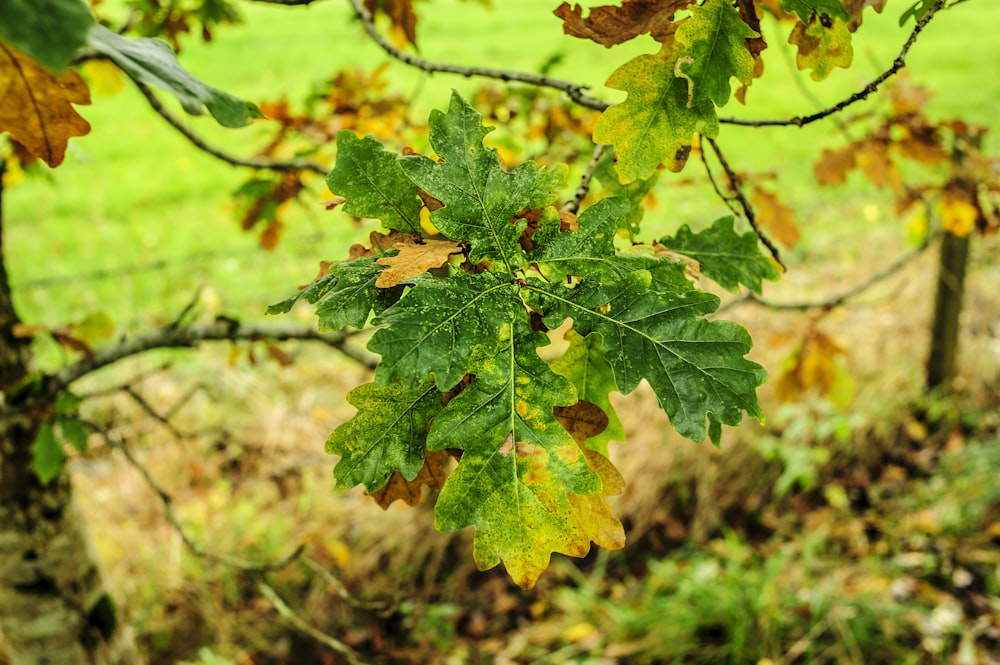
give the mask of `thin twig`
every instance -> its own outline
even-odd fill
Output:
[[[605,145],[596,145],[591,158],[581,178],[580,183],[572,199],[563,206],[562,210],[568,212],[576,214],[583,200],[587,195],[597,166],[609,146]]]
[[[772,241],[760,228],[757,222],[754,209],[743,192],[739,177],[730,166],[714,139],[708,138],[707,140],[728,178],[737,201],[740,205],[745,217],[763,244],[767,247],[773,258],[784,272],[785,267],[780,257],[779,251]]]
[[[319,2],[321,0],[252,0],[250,1],[261,3],[288,6],[302,6],[309,5],[315,2]]]
[[[342,656],[353,665],[362,665],[355,652],[344,643],[317,629],[297,615],[265,580],[261,579],[258,582],[258,588],[261,592],[274,606],[282,617],[303,633],[323,644]]]
[[[376,28],[372,15],[360,0],[349,0],[356,14],[369,36],[390,56],[406,64],[430,73],[438,72],[455,74],[466,77],[483,77],[508,82],[513,81],[560,90],[576,103],[584,107],[602,111],[610,107],[609,103],[594,97],[585,92],[586,86],[544,75],[489,67],[465,66],[436,62],[408,54],[397,48],[386,39]]]
[[[921,245],[906,253],[884,268],[863,281],[837,295],[820,300],[782,303],[764,299],[751,292],[746,293],[722,305],[714,314],[719,313],[745,303],[752,303],[769,309],[791,311],[804,311],[822,309],[830,309],[845,304],[881,282],[892,276],[921,255],[942,234],[938,232],[928,236]]]
[[[131,386],[126,385],[121,388],[121,392],[127,395],[144,411],[152,418],[164,427],[169,430],[174,437],[179,440],[186,438],[182,432],[170,421],[169,417],[161,414],[139,393]]]
[[[743,126],[759,127],[768,126],[793,126],[802,127],[837,113],[850,106],[865,99],[878,90],[883,83],[905,67],[905,60],[909,51],[916,42],[918,37],[933,17],[944,7],[946,0],[938,0],[915,25],[912,32],[889,68],[863,88],[834,105],[812,114],[784,119],[741,119],[729,117],[719,118],[720,123]]]
[[[347,331],[320,333],[312,326],[287,322],[265,323],[244,323],[230,319],[219,319],[209,324],[195,324],[174,328],[164,327],[99,349],[91,356],[85,357],[60,369],[49,378],[56,386],[64,387],[95,371],[129,357],[159,348],[189,348],[206,341],[272,340],[276,341],[295,340],[319,341],[333,347],[365,366],[372,367],[373,362],[348,346],[347,340],[359,331]]]
[[[318,575],[329,586],[334,589],[338,596],[354,608],[377,611],[381,614],[389,613],[396,607],[392,601],[363,601],[356,598],[347,590],[343,583],[317,562],[308,556],[303,556],[302,561]]]
[[[127,445],[121,439],[99,430],[110,446],[121,451],[128,463],[141,474],[147,485],[157,496],[163,506],[166,518],[189,550],[196,556],[202,559],[215,561],[225,565],[256,573],[263,573],[284,569],[300,557],[304,551],[304,545],[300,545],[290,554],[273,562],[255,562],[225,554],[216,553],[205,550],[192,539],[187,533],[173,509],[172,498],[153,477],[150,471],[136,459]]]
[[[281,172],[302,171],[308,171],[325,176],[329,170],[315,163],[306,161],[283,161],[254,158],[243,158],[232,155],[210,145],[197,135],[180,120],[166,109],[148,86],[133,79],[134,83],[145,98],[153,110],[196,147],[210,155],[230,165]]]

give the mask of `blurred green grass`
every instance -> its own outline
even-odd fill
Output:
[[[72,141],[66,163],[46,178],[29,179],[12,188],[5,197],[8,258],[17,303],[25,319],[57,326],[99,310],[109,313],[123,331],[172,318],[203,286],[202,304],[208,313],[255,317],[314,275],[317,260],[342,257],[346,245],[368,235],[340,213],[325,213],[315,195],[305,195],[304,205],[292,212],[283,242],[272,254],[258,249],[255,235],[239,232],[230,196],[247,175],[193,148],[149,108],[137,91],[128,86],[120,95],[98,98],[82,111],[94,128],[89,136]],[[318,2],[308,7],[283,7],[249,3],[240,7],[244,22],[219,28],[211,44],[185,37],[180,59],[191,71],[216,86],[252,100],[300,99],[315,83],[350,65],[374,68],[388,59],[364,35],[346,3]],[[595,94],[614,100],[623,96],[601,85],[615,67],[637,53],[656,49],[648,37],[612,50],[564,35],[547,2],[512,0],[492,9],[456,0],[437,0],[420,6],[420,54],[428,59],[530,70],[559,55],[552,75],[591,85]],[[775,171],[784,199],[796,208],[807,234],[801,253],[824,234],[847,238],[856,236],[856,224],[842,221],[857,216],[873,192],[857,180],[848,191],[818,192],[808,169],[822,147],[840,140],[834,125],[822,121],[804,129],[724,127],[720,141],[737,170]],[[936,18],[910,54],[912,77],[938,91],[931,111],[990,124],[1000,109],[1000,77],[984,75],[1000,60],[1000,42],[969,38],[967,26],[997,24],[1000,7],[993,3],[966,3]],[[896,17],[906,4],[892,3],[881,17],[870,12],[855,39],[855,68],[838,71],[818,86],[793,68],[785,28],[767,22],[766,78],[751,90],[746,108],[733,103],[720,113],[745,117],[778,117],[815,111],[794,80],[800,79],[822,104],[831,104],[862,85],[891,62],[910,29],[898,27]],[[728,212],[706,185],[697,164],[691,164],[682,178],[665,174],[657,191],[658,206],[646,216],[651,229],[670,229],[685,223],[698,227]],[[445,103],[450,87],[469,93],[481,82],[441,74],[430,76],[394,62],[387,73],[394,88],[412,96],[415,117]],[[190,125],[214,144],[244,156],[266,135],[267,121],[243,130],[223,130],[204,118],[193,118]]]

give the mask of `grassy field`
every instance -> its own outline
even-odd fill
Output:
[[[328,431],[354,413],[342,396],[368,376],[363,369],[325,350],[289,345],[295,366],[279,368],[261,346],[203,350],[160,373],[160,361],[144,358],[78,387],[88,393],[140,374],[139,393],[163,413],[179,404],[170,429],[128,395],[118,392],[90,400],[88,419],[111,424],[163,484],[191,535],[215,550],[268,560],[305,542],[308,555],[362,598],[389,599],[385,613],[354,608],[303,563],[270,579],[302,616],[380,662],[615,663],[987,663],[985,649],[999,644],[996,540],[1000,535],[997,393],[997,239],[976,241],[963,330],[963,370],[955,397],[924,398],[921,383],[935,262],[928,253],[854,304],[828,313],[775,312],[744,305],[727,313],[748,327],[756,343],[753,355],[775,378],[805,329],[816,325],[845,349],[840,359],[857,386],[847,411],[810,397],[799,404],[780,405],[772,382],[760,392],[768,423],[728,430],[721,450],[678,440],[648,390],[616,400],[630,440],[612,452],[630,485],[612,505],[628,525],[629,544],[624,552],[595,554],[581,562],[558,558],[535,592],[521,593],[498,570],[478,574],[471,566],[471,533],[436,535],[429,506],[383,511],[357,492],[330,494],[332,459],[321,452]],[[198,292],[200,316],[255,317],[314,276],[318,260],[340,257],[370,230],[323,208],[320,182],[305,193],[277,250],[268,253],[237,226],[231,196],[245,176],[190,147],[130,87],[83,110],[94,132],[72,142],[66,165],[5,191],[5,243],[17,304],[27,322],[59,325],[107,311],[122,334],[172,320]],[[137,472],[96,440],[92,455],[74,460],[75,479],[101,555],[152,664],[336,663],[335,656],[286,626],[245,575],[191,557],[162,515],[162,508]],[[833,123],[801,129],[724,127],[720,141],[737,170],[774,171],[773,185],[796,210],[804,240],[784,252],[791,270],[764,294],[775,299],[817,298],[853,285],[912,247],[889,199],[855,178],[844,188],[822,192],[812,181],[811,164],[820,150],[843,139]],[[300,9],[245,3],[243,24],[219,29],[211,45],[186,38],[181,59],[196,75],[251,100],[298,99],[318,81],[347,66],[375,67],[387,61],[351,19],[347,4],[330,0]],[[420,4],[420,54],[428,59],[528,69],[561,55],[552,75],[588,84],[598,97],[621,99],[602,84],[619,63],[656,47],[647,39],[612,50],[563,36],[551,3],[436,0]],[[911,53],[912,79],[936,91],[929,111],[940,118],[958,115],[1000,130],[1000,45],[988,28],[1000,24],[1000,4],[980,0],[962,4],[936,18]],[[776,86],[751,90],[747,108],[731,104],[722,115],[769,117],[808,113],[857,89],[890,63],[908,33],[895,23],[910,1],[893,0],[882,17],[869,13],[855,43],[857,66],[817,85],[793,69],[782,28],[767,22],[766,73]],[[683,175],[663,177],[646,220],[651,234],[689,224],[702,227],[726,212],[693,162]],[[470,94],[479,82],[417,72],[392,62],[387,71],[393,87],[412,97],[414,118],[445,104],[451,87]],[[246,156],[266,139],[269,123],[229,132],[200,117],[190,125],[216,145]],[[46,347],[45,363],[61,362],[66,353]]]

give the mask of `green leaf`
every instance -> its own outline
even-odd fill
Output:
[[[542,174],[534,163],[527,162],[508,172],[502,169],[496,148],[486,148],[481,140],[494,128],[483,126],[482,116],[454,92],[447,113],[432,111],[430,119],[430,144],[443,161],[437,162],[425,156],[404,157],[401,161],[404,171],[419,187],[444,203],[443,207],[431,213],[430,220],[444,235],[453,240],[469,242],[471,246],[470,259],[473,263],[483,261],[502,264],[503,269],[510,271],[524,264],[525,255],[517,241],[528,223],[521,218],[512,224],[513,216],[525,210],[540,207],[555,199],[550,190],[557,184],[558,171]]]
[[[650,269],[636,270],[615,283],[586,279],[576,288],[547,284],[532,278],[527,287],[535,292],[544,311],[546,325],[554,329],[567,318],[574,319],[574,329],[584,336],[597,331],[604,340],[604,352],[614,371],[616,384],[620,393],[629,394],[643,378],[648,381],[676,430],[691,440],[700,441],[706,437],[706,419],[711,440],[717,444],[721,430],[718,423],[734,425],[741,421],[743,411],[756,418],[762,417],[755,390],[767,379],[763,368],[743,357],[752,347],[750,337],[741,326],[728,322],[708,321],[701,318],[717,309],[718,297],[696,290],[685,277],[683,265],[669,260],[660,260]]]
[[[65,456],[61,444],[57,441],[52,424],[44,421],[40,426],[37,436],[31,448],[32,456],[32,468],[44,486],[47,485],[61,473]]]
[[[55,415],[76,415],[83,400],[82,398],[69,391],[62,391],[58,397],[54,409]]]
[[[362,257],[346,263],[335,263],[330,266],[330,273],[316,280],[295,295],[279,303],[269,306],[267,314],[287,313],[301,299],[314,304],[318,303],[316,311],[321,331],[339,330],[345,326],[364,327],[373,308],[377,314],[397,301],[404,288],[379,289],[374,285],[384,266],[375,264],[378,258],[389,255],[396,250],[389,252],[377,252],[373,257]]]
[[[57,418],[56,423],[60,437],[74,448],[81,453],[86,453],[88,446],[88,433],[82,422],[76,419],[70,418]]]
[[[516,286],[488,272],[472,275],[457,271],[448,278],[439,278],[425,274],[413,279],[414,287],[396,303],[374,319],[373,324],[380,327],[369,342],[368,349],[382,356],[376,372],[376,381],[382,384],[402,381],[409,386],[419,385],[429,374],[434,374],[438,388],[443,391],[450,389],[469,371],[469,357],[475,347],[481,345],[488,349],[495,348],[503,331],[509,332],[517,320],[528,320]]]
[[[728,102],[731,92],[730,79],[734,77],[747,86],[753,80],[754,60],[745,43],[745,39],[760,36],[745,23],[731,3],[724,0],[708,0],[702,5],[692,5],[690,17],[679,25],[675,37],[684,47],[678,57],[677,74],[689,82],[689,105],[712,101],[718,106],[723,106]]]
[[[88,31],[96,22],[88,6],[81,0],[1,0],[0,5],[0,39],[18,49],[42,65],[57,72],[65,70],[75,57],[77,50],[85,44]]]
[[[931,9],[937,0],[918,0],[900,16],[899,23],[900,27],[904,26],[907,21],[912,17],[915,22],[920,21]]]
[[[826,16],[833,18],[839,18],[847,22],[851,17],[849,12],[845,9],[841,0],[781,0],[782,8],[787,12],[794,12],[798,15],[802,23],[809,24],[814,18]]]
[[[87,33],[87,42],[91,47],[107,56],[131,77],[144,83],[158,87],[171,93],[178,99],[186,112],[192,115],[202,115],[205,107],[220,125],[231,128],[243,127],[256,118],[264,117],[256,105],[210,86],[201,81],[185,70],[179,63],[170,47],[163,41],[145,38],[127,39],[95,23]]]
[[[775,280],[780,276],[780,272],[773,260],[760,251],[758,236],[752,230],[740,235],[734,231],[734,217],[726,216],[715,221],[711,227],[694,234],[687,225],[681,227],[675,235],[662,238],[659,242],[671,250],[689,257],[699,262],[701,272],[731,292],[738,292],[740,283],[757,293],[761,292],[763,279]]]
[[[435,419],[426,444],[429,449],[462,448],[462,459],[443,487],[435,509],[435,523],[438,530],[449,531],[475,526],[474,557],[479,569],[487,569],[503,561],[515,582],[529,589],[548,564],[552,551],[582,557],[590,548],[590,537],[574,510],[569,494],[592,495],[601,493],[601,479],[591,471],[582,452],[553,415],[553,407],[575,403],[576,393],[569,381],[553,372],[537,355],[534,348],[548,340],[519,326],[515,334],[509,331],[499,347],[478,347],[470,362],[476,379],[444,408]]]
[[[658,169],[651,177],[635,180],[626,184],[621,183],[615,169],[614,156],[609,150],[598,163],[594,173],[595,178],[599,181],[601,188],[597,194],[601,199],[614,196],[622,196],[629,201],[630,207],[626,216],[619,221],[618,230],[627,234],[629,238],[634,238],[639,232],[645,209],[643,201],[659,180],[660,173]]]
[[[341,130],[337,136],[337,156],[335,166],[326,179],[330,191],[346,198],[344,209],[347,213],[361,217],[381,220],[385,227],[415,234],[421,234],[420,217],[421,202],[418,196],[418,187],[404,174],[397,155],[385,149],[377,139],[371,136],[361,139],[349,130]]]
[[[608,417],[608,426],[598,435],[587,439],[587,448],[608,456],[608,443],[613,440],[624,443],[626,437],[624,428],[610,402],[609,395],[616,387],[613,369],[603,353],[603,341],[599,333],[593,333],[584,337],[572,329],[566,334],[570,344],[564,354],[550,364],[551,369],[556,373],[570,380],[577,392],[578,398],[596,404]]]
[[[602,115],[594,129],[593,138],[596,143],[613,144],[618,161],[616,169],[622,183],[649,178],[655,174],[661,163],[676,173],[682,169],[690,153],[692,138],[696,133],[715,138],[720,130],[715,105],[710,100],[689,104],[688,82],[676,74],[680,47],[674,40],[669,40],[656,55],[641,55],[627,62],[616,70],[606,83],[608,87],[628,92],[625,102],[609,107]]]
[[[579,216],[577,231],[559,231],[559,219],[546,220],[532,236],[534,246],[529,258],[549,280],[554,282],[565,281],[567,275],[581,276],[600,270],[618,272],[622,262],[615,257],[614,239],[621,220],[629,211],[629,202],[620,196],[600,200],[585,209]]]
[[[338,489],[363,484],[369,493],[381,489],[394,471],[399,471],[406,480],[413,480],[424,464],[428,429],[431,421],[442,407],[441,394],[435,389],[432,381],[428,380],[411,389],[397,383],[384,386],[369,383],[355,388],[347,396],[348,402],[357,408],[358,412],[354,417],[336,429],[327,441],[326,452],[342,456],[334,471]]]

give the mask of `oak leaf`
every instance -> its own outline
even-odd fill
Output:
[[[412,5],[412,0],[365,0],[364,6],[373,16],[377,13],[383,13],[389,18],[394,30],[404,38],[406,42],[416,46],[416,22],[417,18]]]
[[[824,20],[815,17],[808,24],[797,23],[790,34],[788,42],[797,46],[796,63],[800,70],[812,69],[811,78],[816,81],[823,81],[836,67],[849,68],[853,59],[853,49],[850,32],[847,24],[841,17]]]
[[[567,2],[563,2],[553,13],[563,20],[564,33],[572,36],[591,40],[608,48],[630,40],[647,32],[657,41],[662,43],[674,33],[678,24],[673,20],[676,12],[692,4],[692,0],[625,0],[621,5],[606,5],[591,7],[587,17],[583,18],[583,8],[578,3],[572,6]]]
[[[709,0],[702,5],[691,8],[691,16],[678,27],[675,38],[684,47],[678,56],[675,73],[685,79],[689,86],[688,95],[688,106],[710,101],[722,107],[728,102],[731,92],[730,78],[735,78],[745,85],[750,85],[754,70],[754,59],[744,40],[761,36],[744,22],[739,13],[732,5],[724,0]]]
[[[852,143],[838,150],[824,149],[820,158],[813,166],[814,175],[818,183],[825,186],[830,186],[844,184],[849,171],[856,167],[856,144]]]
[[[395,243],[392,248],[399,251],[393,256],[386,256],[378,259],[375,263],[389,267],[381,272],[375,283],[376,288],[390,288],[425,272],[429,269],[441,267],[447,263],[450,256],[462,252],[462,245],[453,241],[433,239],[421,240],[416,243]]]
[[[446,451],[427,451],[423,466],[415,477],[408,480],[403,474],[398,471],[393,472],[384,486],[370,494],[375,502],[384,509],[388,509],[391,504],[398,499],[404,501],[407,505],[414,506],[421,500],[423,486],[427,486],[433,491],[439,491],[443,486],[448,474],[448,468],[450,457]]]
[[[886,144],[876,140],[869,140],[861,143],[856,148],[856,159],[858,167],[874,185],[881,188],[900,189],[902,185],[902,180],[895,165],[889,156]]]
[[[959,187],[951,186],[946,188],[940,206],[941,223],[944,230],[956,236],[963,237],[967,236],[976,228],[976,224],[981,215],[980,209],[972,197],[964,190]]]
[[[626,91],[628,95],[624,102],[610,107],[602,115],[594,129],[593,138],[598,144],[613,144],[618,161],[616,167],[621,183],[628,183],[653,176],[661,163],[674,172],[680,172],[690,155],[694,134],[715,138],[719,132],[718,118],[714,104],[709,99],[695,104],[689,96],[688,81],[678,75],[677,68],[683,46],[672,39],[667,41],[658,53],[641,55],[625,63],[612,74],[606,84],[610,88]]]
[[[57,167],[63,160],[70,137],[86,135],[90,130],[90,124],[75,111],[73,104],[83,105],[91,103],[89,91],[81,76],[72,70],[58,76],[10,46],[0,42],[0,90],[4,91],[3,102],[0,106],[0,132],[7,131],[30,153],[46,162],[51,167]]]
[[[757,221],[777,240],[787,247],[791,247],[798,243],[801,236],[800,230],[795,221],[794,210],[785,204],[772,192],[760,187],[755,187],[750,196],[750,202],[757,210]]]

